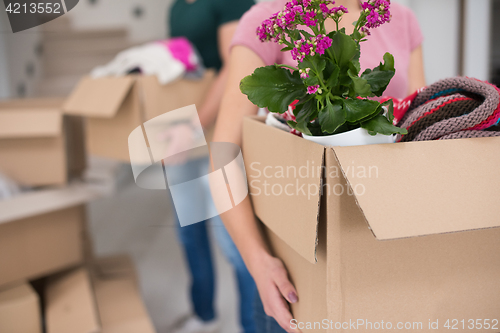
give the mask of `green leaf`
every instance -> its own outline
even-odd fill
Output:
[[[368,69],[361,75],[362,78],[368,81],[372,89],[373,94],[380,97],[383,93],[387,87],[395,73],[394,64],[394,57],[389,53],[384,54],[384,62],[372,70]]]
[[[256,69],[253,74],[246,77],[240,82],[240,90],[247,95],[250,101],[261,108],[267,107],[270,112],[284,113],[288,107],[294,100],[303,98],[306,94],[306,89],[297,70],[293,74],[287,69],[281,68],[274,66],[261,67]]]
[[[310,76],[308,78],[304,79],[304,83],[308,86],[312,86],[317,85],[320,83],[318,78],[311,72],[310,71]]]
[[[360,33],[357,29],[354,29],[353,34],[352,32],[351,37],[355,39],[356,40],[360,40],[362,37]],[[355,25],[357,24],[357,21],[356,21],[352,24]]]
[[[350,69],[348,72],[349,77],[352,79],[351,92],[352,92],[351,97],[361,96],[362,97],[366,97],[370,96],[372,92],[371,87],[366,79],[361,78],[353,73]]]
[[[388,109],[387,117],[390,122],[392,123],[394,119],[394,113],[393,115],[394,109],[394,104],[392,99],[391,99],[387,101],[383,103],[382,102],[382,106],[386,106]]]
[[[394,126],[386,117],[382,115],[378,115],[368,121],[361,123],[361,127],[367,130],[371,135],[375,135],[372,133],[379,133],[385,135],[400,134],[404,135],[407,134],[407,130]]]
[[[361,68],[359,60],[351,60],[349,63],[349,70],[353,72],[354,74],[354,75],[358,76]]]
[[[346,114],[346,118],[347,122],[352,123],[356,123],[361,121],[377,113],[379,109],[380,103],[376,101],[370,100],[351,98],[347,98],[349,99],[344,100],[344,106]]]
[[[393,55],[387,52],[388,53],[385,53],[383,58],[384,62],[384,64],[381,64],[381,70],[391,71],[395,71],[395,63]]]
[[[291,121],[288,121],[287,124],[292,128],[304,134],[308,135],[312,135],[310,131],[307,127],[307,123],[303,122],[299,122],[299,123]]]
[[[326,82],[326,86],[330,89],[338,85],[339,83],[340,66],[339,68],[336,64],[331,64],[334,66],[333,70],[331,74]]]
[[[288,33],[291,38],[295,41],[301,39],[301,36],[299,30],[295,29],[291,30],[288,30]]]
[[[296,117],[296,121],[300,123],[307,123],[316,118],[317,114],[316,100],[313,97],[306,102],[302,104],[297,105],[295,111],[294,109],[294,114]]]
[[[334,56],[336,62],[339,67],[346,67],[350,64],[348,63],[355,58],[357,51],[357,44],[351,37],[340,31],[333,36],[332,41],[332,45],[330,49]]]
[[[337,101],[332,104],[328,99],[326,105],[319,113],[318,118],[321,128],[324,133],[331,134],[333,133],[341,126],[346,122],[345,112],[342,105],[344,103]]]

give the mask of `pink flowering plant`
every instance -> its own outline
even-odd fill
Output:
[[[362,127],[372,135],[379,133],[384,135],[399,134],[406,134],[406,130],[393,126],[393,100],[382,103],[368,98],[382,95],[395,73],[394,58],[390,53],[386,53],[382,63],[374,69],[368,69],[360,74],[360,45],[370,34],[370,30],[390,21],[390,0],[370,0],[362,3],[362,9],[359,19],[353,23],[355,29],[351,35],[347,35],[344,29],[339,29],[339,24],[347,10],[344,6],[335,6],[335,0],[294,0],[287,3],[282,11],[274,14],[257,28],[258,38],[264,42],[271,41],[283,45],[282,51],[289,52],[298,63],[297,67],[276,64],[256,69],[253,74],[244,78],[241,82],[240,89],[256,105],[267,108],[271,112],[283,114],[292,102],[297,101],[294,111],[295,121],[287,121],[292,128],[305,134],[318,136],[336,134]],[[325,20],[333,20],[337,28],[328,34],[325,27]]]

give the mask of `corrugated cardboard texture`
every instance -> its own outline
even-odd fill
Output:
[[[69,114],[103,118],[111,118],[116,115],[135,81],[136,76],[108,77],[96,79],[87,76],[82,79],[63,105],[65,112]]]
[[[39,297],[33,289],[28,283],[22,283],[22,284],[0,291],[0,332],[11,333],[42,333],[42,328],[41,317],[39,301]]]
[[[47,282],[45,292],[45,311],[46,327],[47,333],[97,333],[101,331],[100,327],[95,298],[89,274],[85,268],[80,268],[59,275],[51,278]]]
[[[56,109],[46,109],[34,111],[27,109],[22,109],[18,110],[9,110],[0,112],[0,139],[29,138],[34,138],[55,137],[61,135],[62,131],[62,113]]]
[[[164,113],[194,104],[200,108],[205,97],[212,84],[215,77],[215,72],[209,69],[201,80],[192,80],[184,79],[175,81],[166,85],[160,85],[155,76],[145,76],[141,78],[141,82],[144,99],[144,104],[145,118],[149,120]]]
[[[498,284],[500,272],[500,228],[469,230],[496,226],[499,197],[497,168],[499,156],[487,157],[497,150],[499,139],[471,139],[461,140],[325,149],[325,193],[321,201],[320,221],[326,221],[326,282],[321,281],[322,272],[309,277],[310,272],[321,271],[324,235],[325,231],[320,223],[317,265],[301,260],[298,243],[288,248],[282,240],[288,231],[276,228],[277,237],[270,236],[270,242],[276,253],[285,263],[299,293],[299,302],[291,308],[298,322],[317,322],[323,319],[340,323],[361,320],[372,323],[391,322],[393,330],[398,323],[422,323],[420,328],[412,327],[412,331],[427,331],[446,332],[445,320],[497,319],[500,312],[500,295]],[[245,145],[245,162],[249,165],[267,155],[271,166],[282,161],[281,151],[291,144],[274,129],[253,120],[246,120],[245,140],[267,136],[267,140],[257,145]],[[257,212],[276,211],[276,216],[288,210],[300,209],[303,205],[286,197],[276,206],[274,199],[252,200]],[[378,176],[362,178],[347,171],[354,166],[378,166]],[[285,160],[296,165],[310,157],[310,150],[295,150],[296,160]],[[345,332],[346,329],[312,329],[303,332]],[[311,212],[303,217],[303,224],[316,220],[316,215]],[[364,195],[353,196],[358,185],[367,186]],[[263,221],[267,225],[272,226],[274,216],[269,213]],[[380,331],[362,325],[358,330],[363,332]],[[429,329],[429,322],[439,321],[439,329]],[[340,169],[339,160],[344,171],[332,176],[330,171]],[[390,239],[382,241],[376,238],[381,234]],[[331,189],[337,187],[345,191],[334,193]],[[476,204],[483,211],[479,212],[471,204]],[[290,225],[294,230],[302,227]],[[320,318],[316,313],[320,313],[326,318]],[[464,209],[456,204],[469,206]],[[328,312],[324,315],[324,303]],[[265,154],[257,150],[267,150]]]
[[[155,333],[155,330],[144,304],[141,298],[135,277],[135,272],[130,268],[131,261],[122,259],[124,258],[105,259],[101,262],[96,262],[103,274],[94,276],[94,283],[99,312],[102,324],[102,333]],[[107,264],[111,264],[109,268],[103,267]],[[118,276],[118,271],[123,272]]]
[[[122,77],[116,77],[93,79],[89,77],[84,78],[68,99],[63,108],[67,114],[88,116],[86,129],[87,139],[87,147],[90,154],[129,162],[128,143],[128,137],[133,130],[148,120],[169,111],[185,106],[196,104],[199,108],[212,83],[215,75],[213,71],[208,71],[202,80],[179,80],[163,86],[159,84],[156,77],[133,75]]]
[[[68,179],[80,178],[86,165],[82,120],[75,117],[62,115],[61,106],[63,102],[61,99],[21,99],[19,100],[5,100],[0,102],[0,171],[22,185],[31,186],[60,185],[65,184]]]
[[[27,192],[8,200],[0,201],[0,225],[18,221],[23,219],[32,218],[36,220],[37,216],[72,207],[87,203],[102,196],[92,185],[75,183],[66,187],[53,189],[41,190]]]
[[[498,169],[500,162],[500,138],[483,138],[479,139],[445,140],[438,143],[434,142],[402,143],[398,144],[349,147],[339,147],[333,148],[344,171],[350,166],[376,167],[378,175],[369,177],[359,177],[356,172],[344,172],[352,188],[364,189],[363,194],[355,196],[376,238],[382,240],[494,227],[500,226],[498,215],[498,202],[500,202],[500,180]]]
[[[28,186],[37,186],[59,184],[64,184],[67,179],[65,143],[62,133],[62,113],[53,110],[27,111],[23,110],[7,111],[1,110],[0,115],[0,160],[0,171],[18,183]]]
[[[26,98],[24,99],[12,99],[0,100],[0,109],[15,109],[36,108],[61,108],[65,100],[64,98]]]
[[[107,119],[103,118],[88,118],[86,126],[86,143],[89,154],[129,162],[128,145],[128,137],[132,131],[143,123],[144,119],[139,110],[138,88],[135,84],[127,95],[115,117]]]
[[[339,201],[341,208],[333,211],[328,225],[334,228],[328,228],[328,319],[341,322],[360,319],[374,323],[382,320],[395,324],[401,322],[422,322],[423,328],[419,331],[446,332],[450,331],[443,326],[448,319],[498,318],[500,311],[500,295],[498,284],[500,253],[500,228],[385,241],[378,241],[366,226],[366,222],[352,197],[345,195]],[[439,330],[430,330],[428,326],[429,320],[440,322]],[[361,331],[376,331],[363,328]],[[328,332],[341,332],[341,330],[332,330]],[[339,205],[331,204],[335,209]]]
[[[12,222],[0,224],[0,273],[0,285],[23,279],[33,279],[79,263],[82,259],[82,210],[83,206],[77,206],[23,219]]]
[[[317,191],[320,187],[324,148],[318,145],[277,129],[264,125],[258,118],[246,118],[244,122],[243,137],[243,149],[249,188],[256,215],[274,232],[291,247],[310,262],[316,262],[317,219],[319,211],[319,196]],[[277,189],[275,193],[280,189],[284,192],[288,184],[293,184],[289,187],[291,195],[274,195],[272,191],[274,185]],[[277,177],[274,175],[282,170],[285,175],[289,166],[294,167],[288,170],[291,177]],[[266,195],[264,185],[266,181],[270,184],[268,190],[269,195]],[[308,195],[308,188],[316,189],[316,194]],[[295,169],[297,178],[293,178]],[[304,177],[300,177],[301,169]]]

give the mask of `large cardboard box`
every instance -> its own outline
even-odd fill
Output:
[[[154,333],[156,332],[140,294],[136,273],[131,260],[126,256],[119,256],[117,257],[105,258],[96,262],[96,266],[94,272],[94,284],[97,302],[102,325],[102,333]]]
[[[96,259],[88,265],[54,275],[47,280],[45,287],[45,316],[47,333],[155,333],[154,327],[141,298],[138,286],[137,276],[131,258],[126,255],[115,256]]]
[[[0,332],[11,333],[42,333],[42,327],[40,305],[39,297],[33,289],[28,283],[24,282],[5,289],[0,289]]]
[[[101,328],[100,321],[97,310],[95,297],[89,273],[85,268],[78,268],[67,272],[59,274],[48,279],[45,288],[45,320],[47,333],[97,333],[101,332]]]
[[[64,116],[61,110],[62,100],[58,99],[28,99],[24,100],[5,100],[0,102],[0,171],[22,185],[29,186],[60,185],[64,184],[71,178],[80,178],[86,165],[83,132],[83,120],[79,117]]]
[[[86,131],[87,145],[90,154],[129,162],[128,137],[133,130],[141,125],[146,121],[165,113],[186,106],[194,104],[200,106],[214,79],[215,75],[214,71],[207,71],[204,77],[199,80],[181,79],[166,85],[160,85],[156,77],[132,75],[120,77],[110,77],[94,79],[88,76],[82,79],[64,104],[63,109],[67,114],[87,117]]]
[[[305,332],[338,332],[355,329],[365,332],[397,329],[399,325],[411,331],[447,332],[453,326],[466,331],[473,319],[475,331],[498,331],[500,316],[500,233],[498,211],[500,177],[498,173],[500,138],[491,138],[418,142],[352,147],[324,147],[265,125],[261,118],[247,118],[244,122],[243,150],[250,192],[256,215],[265,225],[272,249],[283,260],[298,291],[299,302],[291,306],[298,325]]]
[[[75,184],[65,188],[35,191],[24,194],[8,200],[0,201],[0,286],[19,280],[38,278],[81,263],[84,258],[85,245],[85,209],[84,204],[98,197],[98,193],[89,186],[82,184]]]

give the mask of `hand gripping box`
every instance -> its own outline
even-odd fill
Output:
[[[297,327],[302,327],[304,332],[342,332],[351,329],[367,332],[394,329],[399,325],[411,325],[411,331],[426,331],[447,332],[456,319],[460,325],[470,325],[469,320],[488,320],[490,329],[477,331],[500,331],[500,221],[498,213],[500,198],[500,176],[497,169],[500,164],[500,138],[491,138],[435,141],[349,147],[325,147],[265,125],[261,118],[245,118],[244,123],[243,152],[251,197],[255,213],[265,226],[272,250],[283,260],[298,291],[299,302],[291,306]]]
[[[72,115],[79,115],[87,117],[86,131],[87,147],[90,154],[129,162],[128,137],[132,131],[148,120],[167,112],[186,106],[194,104],[200,107],[202,102],[211,86],[215,76],[214,71],[207,71],[202,79],[198,80],[181,79],[166,85],[160,85],[156,77],[132,75],[120,77],[112,77],[98,78],[84,77],[76,87],[63,106],[65,113]]]
[[[5,100],[0,102],[0,171],[22,185],[29,186],[63,185],[71,178],[77,178],[81,176],[86,165],[82,121],[79,117],[64,116],[61,110],[62,100],[56,99],[28,99],[24,100]]]

